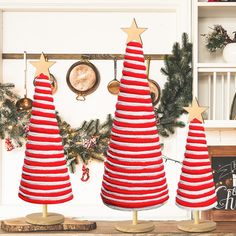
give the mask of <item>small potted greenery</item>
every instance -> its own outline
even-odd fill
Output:
[[[236,32],[233,32],[234,36],[234,38],[232,38],[228,35],[227,30],[226,30],[220,25],[214,25],[211,32],[207,34],[202,34],[203,38],[204,36],[206,40],[206,48],[207,48],[209,52],[213,53],[219,50],[223,50],[223,57],[226,62],[231,63],[236,63]]]

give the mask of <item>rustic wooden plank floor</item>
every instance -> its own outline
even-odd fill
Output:
[[[117,222],[111,221],[97,221],[97,229],[89,231],[82,231],[80,232],[76,231],[70,232],[66,231],[62,232],[63,231],[51,232],[46,232],[12,233],[7,233],[1,230],[0,231],[0,235],[3,236],[12,235],[10,236],[33,235],[45,235],[60,236],[64,235],[75,236],[79,236],[83,235],[88,236],[99,236],[104,235],[109,236],[113,235],[117,236],[126,235],[134,235],[141,236],[143,235],[152,236],[156,235],[161,236],[169,236],[173,235],[182,236],[180,235],[197,236],[199,235],[204,236],[236,236],[236,222],[217,222],[217,227],[214,231],[206,233],[186,233],[181,231],[177,229],[178,221],[154,221],[155,229],[151,232],[147,233],[133,234],[127,234],[116,231],[115,227],[114,227]]]

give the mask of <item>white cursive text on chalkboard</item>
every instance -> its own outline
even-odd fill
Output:
[[[214,208],[219,209],[232,210],[236,210],[236,187],[229,189],[225,186],[221,186],[216,189],[216,193],[218,197],[218,202],[217,206]],[[220,199],[219,197],[220,195],[221,197]],[[223,199],[222,197],[223,195]]]

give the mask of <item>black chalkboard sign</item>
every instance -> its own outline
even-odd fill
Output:
[[[234,156],[228,156],[214,157],[214,155],[211,159],[212,164],[214,181],[215,183],[218,202],[217,206],[214,208],[217,210],[236,210],[236,155]]]
[[[213,174],[215,184],[216,188],[217,198],[217,205],[215,208],[201,212],[202,219],[207,220],[211,220],[217,222],[228,221],[232,221],[236,222],[236,146],[208,146],[210,160],[212,164]]]

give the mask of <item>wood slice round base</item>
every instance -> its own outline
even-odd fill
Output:
[[[155,227],[153,223],[151,222],[142,221],[138,221],[138,224],[134,225],[133,226],[132,221],[124,221],[126,222],[121,222],[119,223],[115,226],[116,230],[127,233],[142,233],[152,231]]]
[[[54,213],[49,213],[48,212],[47,217],[43,217],[42,213],[32,213],[34,214],[30,214],[25,217],[27,223],[31,224],[40,225],[51,225],[60,224],[64,222],[64,216],[60,214]]]
[[[179,229],[186,232],[208,232],[213,230],[216,229],[216,223],[212,221],[200,221],[199,224],[195,224],[194,221],[183,221],[177,225],[178,229]]]

